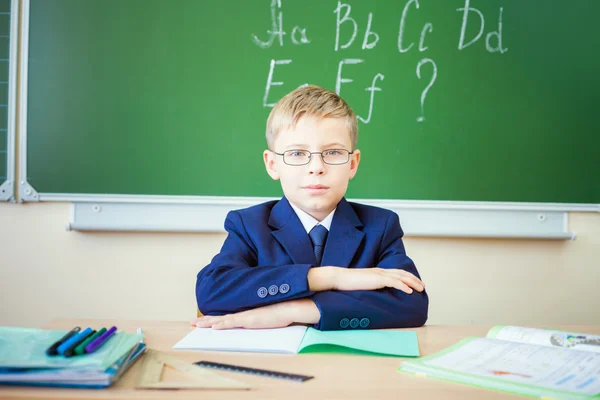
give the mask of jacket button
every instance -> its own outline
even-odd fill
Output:
[[[361,328],[365,328],[369,326],[370,322],[371,321],[367,318],[362,318],[360,321],[360,326]]]
[[[257,294],[260,298],[265,298],[267,296],[268,292],[266,288],[264,287],[262,287],[258,289]]]
[[[344,318],[340,320],[340,327],[342,328],[346,328],[348,327],[350,322],[348,318]]]
[[[279,291],[280,293],[284,294],[288,292],[289,292],[290,288],[291,287],[287,284],[282,284],[281,286],[280,284]]]
[[[275,295],[277,294],[279,290],[277,285],[271,285],[268,290],[268,293],[271,295]]]
[[[350,327],[353,328],[357,328],[359,325],[359,320],[356,318],[352,318],[350,321]]]

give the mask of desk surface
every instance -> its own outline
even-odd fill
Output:
[[[114,321],[79,319],[59,319],[43,327],[50,329],[70,329],[74,326],[104,326],[114,324],[125,331],[134,333],[138,327],[143,329],[148,347],[169,353],[183,360],[191,362],[205,360],[314,376],[315,378],[302,383],[219,371],[219,374],[250,384],[253,388],[247,391],[231,390],[180,390],[176,391],[136,390],[134,386],[140,365],[138,360],[112,388],[98,390],[0,387],[0,398],[52,398],[85,399],[105,398],[109,399],[132,398],[153,399],[157,398],[174,399],[272,399],[396,399],[400,398],[429,399],[437,398],[474,399],[526,398],[520,396],[396,372],[402,358],[322,354],[307,354],[297,355],[188,351],[174,351],[170,348],[192,329],[186,322],[136,321]],[[491,326],[428,326],[411,330],[417,331],[422,356],[430,355],[468,336],[485,336]],[[579,332],[600,334],[600,326],[553,326],[553,328]]]

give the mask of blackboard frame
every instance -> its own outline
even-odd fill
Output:
[[[20,68],[20,155],[19,172],[23,178],[19,183],[19,199],[23,202],[55,201],[72,203],[70,220],[65,227],[69,230],[202,232],[223,232],[222,223],[227,211],[256,204],[272,198],[247,197],[112,195],[55,193],[39,193],[27,181],[27,66],[29,19],[29,0],[23,0],[21,32]],[[369,199],[348,199],[391,209],[399,214],[407,236],[434,236],[507,238],[573,239],[576,235],[568,230],[568,211],[600,212],[600,204],[489,202],[385,200]],[[167,215],[171,217],[149,221],[149,215]],[[507,221],[503,226],[498,227],[498,221]],[[195,226],[189,227],[189,220],[195,221]]]

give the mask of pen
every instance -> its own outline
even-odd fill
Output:
[[[58,355],[57,348],[63,343],[74,335],[78,333],[81,329],[80,327],[75,327],[59,340],[52,345],[46,350],[46,354],[51,355]]]
[[[116,330],[116,326],[113,326],[105,332],[100,336],[95,339],[85,347],[86,354],[87,353],[91,353],[93,352],[100,347],[114,334]]]
[[[92,330],[93,329],[89,327],[84,330],[71,337],[64,342],[58,346],[57,351],[58,354],[63,355],[65,351],[75,343],[80,341],[79,340],[82,338],[87,337]]]
[[[63,355],[66,357],[71,357],[75,355],[75,349],[81,344],[86,341],[89,337],[93,336],[96,332],[96,330],[91,330],[90,332],[81,337],[74,343],[68,348],[64,351]]]
[[[101,329],[97,331],[85,339],[85,340],[75,347],[74,352],[76,355],[80,355],[85,353],[85,347],[92,341],[96,338],[103,334],[105,331],[106,333],[106,328],[101,328]]]

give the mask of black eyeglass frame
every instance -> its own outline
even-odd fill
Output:
[[[345,149],[328,149],[321,152],[311,152],[307,150],[301,149],[290,149],[292,150],[287,150],[283,153],[278,153],[271,150],[275,155],[282,156],[283,160],[286,165],[295,166],[301,166],[309,164],[312,159],[312,154],[319,154],[324,164],[331,165],[342,165],[348,163],[352,154],[354,154],[354,151],[349,151]],[[285,161],[285,153],[293,152],[296,151],[307,152],[309,156],[307,162],[302,164],[290,164]],[[325,161],[324,157],[324,153],[328,151],[341,151],[347,153],[347,161],[340,163],[329,163]]]

